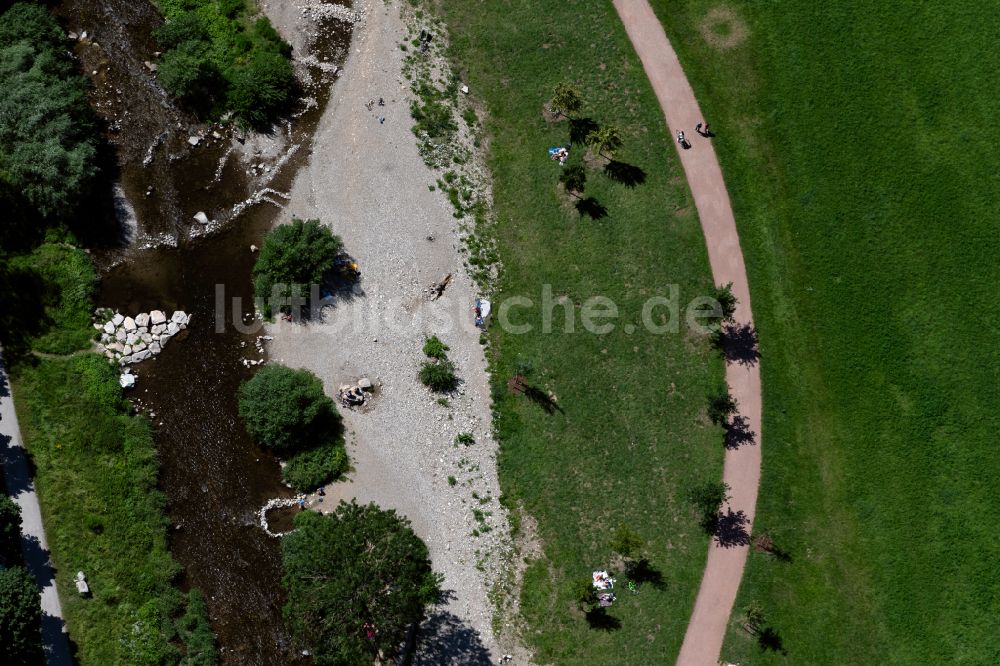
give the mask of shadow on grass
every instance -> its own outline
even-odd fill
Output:
[[[605,167],[604,172],[608,178],[616,182],[631,188],[645,183],[646,179],[646,173],[642,168],[637,166],[615,160],[611,160]]]
[[[598,607],[591,610],[586,613],[586,620],[591,629],[606,631],[613,631],[621,628],[621,621],[607,613],[606,609]]]
[[[720,547],[729,548],[750,545],[750,536],[748,528],[750,520],[742,510],[735,512],[730,509],[724,512],[719,512],[714,527],[713,534]]]
[[[558,412],[563,413],[563,409],[558,404],[551,396],[540,389],[530,385],[524,385],[522,392],[529,400],[543,409],[546,413],[551,414]]]
[[[0,302],[4,303],[0,311],[0,341],[3,345],[6,359],[9,363],[13,363],[30,351],[31,338],[44,332],[49,323],[44,306],[49,291],[42,276],[34,270],[0,263]]]
[[[661,572],[652,566],[648,559],[643,558],[630,563],[626,568],[625,574],[638,585],[649,584],[655,589],[660,590],[665,589],[666,585]]]
[[[748,419],[740,415],[734,416],[726,427],[724,443],[726,449],[735,450],[745,445],[752,445],[756,443],[756,433],[750,430]]]
[[[593,197],[586,197],[575,202],[575,207],[580,216],[587,216],[594,220],[598,220],[607,217],[608,213],[607,208]]]
[[[787,655],[787,651],[783,645],[783,641],[781,637],[773,627],[766,627],[757,634],[757,642],[760,648],[764,651],[770,651],[778,653],[782,655]]]
[[[574,143],[584,143],[587,135],[599,127],[598,123],[589,117],[581,118],[570,118],[570,140]]]

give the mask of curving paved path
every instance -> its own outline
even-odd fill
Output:
[[[14,501],[21,507],[22,523],[22,549],[27,567],[38,583],[41,597],[42,618],[41,629],[46,666],[69,666],[73,663],[60,601],[57,591],[39,505],[26,454],[22,442],[9,382],[0,349],[0,458],[6,478],[7,490]]]
[[[734,317],[739,324],[753,324],[748,281],[738,235],[722,173],[710,140],[695,133],[694,126],[704,120],[692,90],[659,21],[646,0],[612,0],[638,55],[662,107],[672,135],[681,129],[692,144],[690,150],[679,149],[679,154],[697,209],[706,241],[713,278],[717,284],[732,283],[732,291],[739,300]],[[730,614],[740,585],[749,545],[723,547],[713,539],[695,606],[677,661],[680,665],[717,665]],[[750,534],[759,484],[761,455],[760,446],[761,397],[759,363],[748,364],[728,363],[726,371],[727,382],[751,431],[758,434],[756,444],[726,450],[723,480],[732,488],[728,509],[744,512],[747,519],[746,534]]]

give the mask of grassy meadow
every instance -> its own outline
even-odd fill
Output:
[[[544,554],[528,559],[522,595],[523,633],[541,664],[668,664],[677,653],[700,580],[708,543],[684,497],[694,483],[721,478],[722,433],[705,419],[706,396],[722,383],[722,364],[705,338],[681,324],[678,332],[655,336],[640,325],[643,302],[678,285],[681,307],[713,287],[700,226],[659,108],[639,63],[609,3],[525,0],[481,4],[446,0],[435,7],[450,29],[453,63],[485,108],[477,109],[486,129],[497,219],[493,232],[503,267],[496,301],[520,295],[532,299],[535,306],[511,309],[511,322],[532,325],[533,331],[518,335],[495,324],[489,333],[503,500],[538,521],[520,520],[521,533],[536,533]],[[556,82],[572,81],[583,93],[584,105],[577,118],[620,125],[625,143],[615,158],[623,164],[616,180],[604,173],[604,160],[584,160],[585,147],[576,139],[567,166],[586,163],[588,178],[584,196],[593,198],[607,215],[581,216],[558,184],[560,166],[548,159],[546,149],[570,141],[570,122],[548,122],[542,115]],[[618,599],[605,617],[587,619],[575,606],[572,583],[611,563],[611,533],[622,524],[630,524],[647,543],[646,554],[662,581],[642,583],[634,595],[619,576]],[[620,311],[611,332],[601,335],[582,331],[581,306],[595,294],[610,298]],[[543,285],[551,285],[554,331],[542,332]],[[518,373],[535,392],[535,401],[509,390],[506,383]],[[566,332],[562,325],[567,309],[573,313],[576,332]]]
[[[1000,538],[991,508],[993,480],[1000,474],[996,448],[1000,402],[1000,320],[997,313],[1000,246],[996,146],[1000,146],[997,25],[986,3],[932,4],[839,2],[738,3],[652,1],[677,50],[712,128],[739,225],[760,335],[764,398],[764,466],[757,527],[769,530],[787,559],[752,553],[723,655],[725,661],[748,663],[996,663],[1000,657],[1000,572]],[[759,602],[770,631],[766,649],[739,627],[740,608]]]

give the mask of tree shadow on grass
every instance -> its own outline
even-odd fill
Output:
[[[632,188],[645,183],[646,179],[646,173],[642,168],[637,166],[615,160],[611,160],[605,167],[604,171],[608,178],[627,187]]]
[[[783,645],[783,641],[781,637],[773,627],[766,627],[757,634],[757,640],[758,644],[763,651],[770,651],[778,653],[782,655],[787,655],[787,651]]]
[[[666,585],[661,572],[658,569],[654,568],[647,558],[643,558],[630,563],[626,568],[626,575],[638,585],[649,584],[655,589],[660,590],[665,589]]]
[[[570,139],[572,143],[584,143],[588,134],[595,130],[599,127],[598,123],[589,117],[584,117],[580,118],[570,118]]]
[[[735,512],[728,508],[724,513],[720,511],[717,517],[713,532],[716,542],[722,547],[727,548],[750,545],[749,525],[749,519],[742,510]]]
[[[745,445],[752,445],[756,443],[756,433],[749,429],[749,422],[747,418],[741,415],[736,415],[731,420],[726,428],[724,443],[726,449],[735,450]]]
[[[599,607],[590,610],[585,615],[587,622],[591,629],[606,631],[613,631],[621,628],[621,621],[617,618],[608,614],[605,608]]]
[[[607,208],[593,197],[586,197],[575,202],[575,208],[581,217],[585,215],[594,220],[599,220],[607,217],[608,213]]]
[[[538,388],[530,385],[524,385],[522,392],[529,400],[539,406],[547,413],[551,415],[557,411],[562,413],[563,409],[550,395]]]
[[[44,332],[49,323],[44,304],[51,293],[41,275],[29,268],[16,267],[0,262],[0,301],[4,305],[0,310],[0,341],[3,345],[7,361],[14,362],[30,351],[31,338]]]
[[[758,336],[755,327],[751,324],[728,324],[716,334],[715,344],[727,362],[748,366],[754,365],[759,361],[760,355],[758,345]]]

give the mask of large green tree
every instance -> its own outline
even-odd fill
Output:
[[[20,544],[21,512],[20,507],[7,495],[0,493],[0,567],[16,560]]]
[[[342,246],[342,241],[317,219],[305,221],[294,217],[291,223],[281,225],[271,230],[265,237],[259,257],[253,270],[254,285],[257,298],[266,301],[265,309],[269,314],[272,309],[288,309],[287,300],[293,292],[292,285],[298,285],[302,296],[307,296],[312,285],[322,283],[324,274],[333,269],[337,254]]]
[[[18,2],[0,16],[0,122],[0,180],[5,186],[0,191],[8,195],[16,192],[43,216],[58,216],[69,212],[95,174],[96,143],[93,119],[86,98],[86,81],[75,72],[67,51],[62,31],[43,6]],[[6,207],[17,203],[0,202]]]
[[[295,530],[283,539],[284,584],[288,594],[285,617],[298,639],[312,648],[315,661],[319,666],[370,664],[376,659],[390,657],[402,641],[410,624],[420,619],[426,605],[438,600],[441,578],[432,572],[426,546],[414,533],[406,519],[372,504],[364,506],[342,502],[332,514],[302,513],[296,517]]]
[[[41,612],[39,591],[34,578],[21,566],[0,570],[0,659],[4,665],[16,666],[42,663],[40,630]]]
[[[324,392],[321,380],[309,371],[277,365],[268,365],[263,368],[251,379],[242,385],[239,392],[239,412],[248,430],[260,444],[281,451],[288,452],[312,447],[320,440],[331,439],[339,433],[340,417],[333,402]]]

